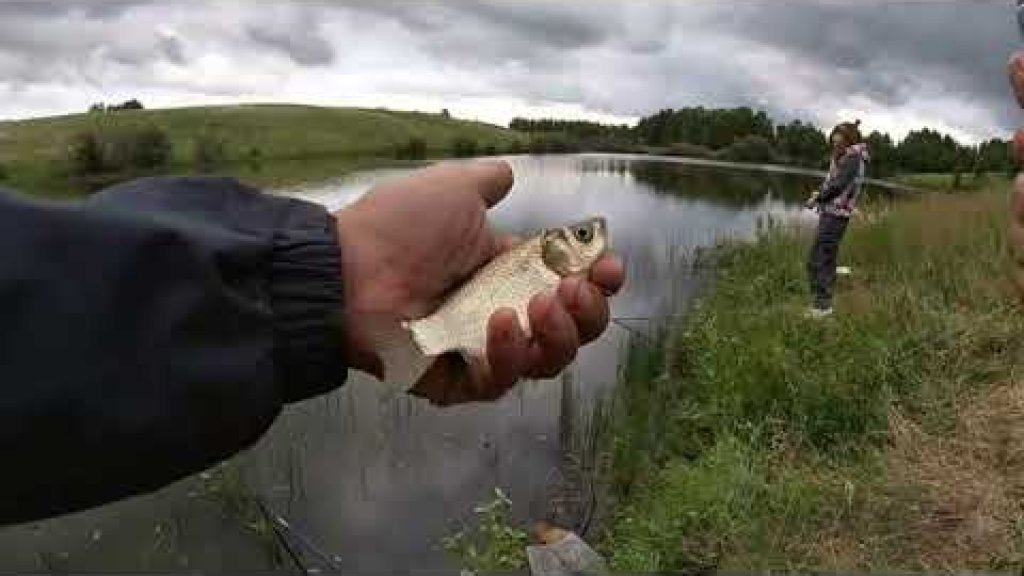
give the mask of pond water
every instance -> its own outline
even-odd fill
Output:
[[[674,159],[612,155],[509,157],[517,179],[511,195],[492,211],[496,228],[519,233],[601,214],[607,218],[614,248],[626,261],[628,282],[612,304],[612,315],[621,320],[600,339],[583,349],[570,369],[571,380],[524,382],[498,403],[438,409],[412,397],[389,397],[378,383],[353,371],[347,384],[332,394],[290,407],[255,448],[234,460],[241,475],[232,481],[258,493],[319,549],[336,556],[346,570],[426,569],[452,567],[439,545],[441,538],[473,516],[473,509],[500,487],[513,500],[515,516],[524,520],[541,512],[558,471],[567,409],[576,410],[613,389],[629,337],[649,332],[649,325],[683,310],[699,285],[690,264],[695,250],[728,238],[749,239],[766,219],[809,218],[798,204],[819,180],[808,176],[694,166]],[[76,570],[253,569],[271,566],[265,538],[198,493],[212,481],[208,475],[191,478],[153,494],[59,519],[0,530],[0,568],[26,570],[56,568]],[[409,170],[393,169],[360,173],[331,181],[279,191],[339,209],[360,196],[376,181],[403,176]]]

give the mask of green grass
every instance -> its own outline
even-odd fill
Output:
[[[289,184],[305,174],[293,174],[296,163],[314,166],[319,174],[332,169],[332,175],[394,157],[396,147],[414,138],[425,141],[430,156],[448,156],[455,139],[468,139],[476,142],[481,150],[493,145],[500,151],[525,142],[525,137],[513,131],[484,123],[447,119],[438,114],[393,111],[381,109],[331,108],[289,105],[240,105],[234,106],[131,111],[101,114],[83,114],[0,123],[0,164],[6,173],[5,184],[42,193],[58,193],[68,186],[63,167],[67,142],[75,133],[101,126],[118,129],[153,124],[167,131],[174,145],[172,172],[189,171],[193,139],[203,132],[225,141],[231,172],[254,178],[258,183],[282,181],[282,172]],[[262,170],[251,169],[250,155],[258,149]]]
[[[956,175],[949,173],[918,173],[897,175],[887,179],[901,184],[926,190],[976,190],[999,184],[1008,180],[1008,176],[1003,173],[994,172],[981,174],[965,173],[961,174],[959,183],[957,186]]]
[[[670,570],[712,566],[722,568],[805,567],[836,569],[993,569],[1024,561],[1024,510],[1018,503],[1024,484],[1024,458],[997,456],[1007,449],[1019,455],[1024,433],[1024,388],[1013,378],[1024,351],[1024,314],[1009,286],[1004,228],[1007,193],[1000,189],[972,194],[928,196],[887,210],[869,209],[870,218],[852,225],[840,262],[853,268],[853,275],[839,279],[835,318],[817,322],[801,316],[809,300],[803,265],[810,238],[790,230],[770,230],[757,243],[722,247],[714,288],[666,344],[667,372],[627,383],[616,402],[627,407],[615,417],[615,460],[621,504],[601,543],[616,569],[627,571]],[[644,424],[645,410],[655,415]]]

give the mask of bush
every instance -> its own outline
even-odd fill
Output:
[[[80,132],[71,137],[68,147],[68,156],[71,173],[77,175],[84,175],[100,173],[104,171],[104,167],[102,147],[95,132]]]
[[[508,154],[516,155],[518,154],[522,154],[524,150],[522,143],[517,140],[512,140],[514,141],[510,142],[506,149]]]
[[[528,148],[530,154],[559,153],[564,153],[577,152],[581,149],[579,143],[566,135],[558,134],[533,134],[531,138]]]
[[[421,160],[427,157],[427,144],[422,138],[415,137],[408,139],[405,143],[399,144],[396,148],[395,157],[400,160]]]
[[[249,150],[246,155],[247,160],[251,169],[255,171],[261,170],[264,154],[261,148],[257,146],[252,146]]]
[[[451,153],[454,157],[461,158],[476,156],[478,153],[478,145],[476,141],[466,137],[456,137],[451,144]]]
[[[119,106],[114,106],[109,109],[115,110],[143,110],[144,108],[143,104],[137,99],[132,99],[123,103]]]
[[[143,110],[144,106],[139,100],[134,98],[119,104],[107,104],[103,102],[98,102],[90,105],[89,110],[90,113],[95,113],[114,112],[130,110]]]
[[[483,154],[486,156],[495,156],[498,154],[498,150],[497,145],[492,143],[487,145],[484,149]]]
[[[5,166],[2,164],[0,164],[0,181],[6,180],[8,176],[7,170]]]
[[[725,160],[737,162],[752,162],[769,163],[778,161],[778,154],[771,142],[765,138],[758,136],[747,136],[735,142],[717,153],[718,158]]]
[[[124,135],[121,145],[127,147],[131,152],[127,168],[153,169],[164,167],[170,162],[172,153],[172,146],[169,138],[163,130],[155,126],[150,125]]]
[[[227,160],[227,156],[226,147],[224,141],[215,135],[208,133],[203,133],[193,140],[192,161],[195,168],[202,172],[210,171],[219,166],[223,165]]]
[[[714,151],[707,147],[683,142],[679,142],[670,145],[666,155],[695,158],[708,159],[714,156]]]
[[[77,133],[71,139],[68,146],[68,161],[71,173],[75,175],[91,175],[109,172],[137,170],[152,170],[165,167],[170,162],[172,154],[172,145],[166,133],[158,127],[150,125],[139,128],[120,130],[104,130],[98,129]]]

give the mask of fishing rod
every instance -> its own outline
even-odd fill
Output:
[[[611,322],[615,325],[625,330],[631,334],[631,335],[639,337],[649,342],[653,342],[653,338],[648,335],[641,332],[630,327],[623,322],[622,319],[615,318],[611,318]],[[640,320],[638,319],[632,318],[629,320]]]
[[[257,502],[261,512],[264,517],[271,525],[275,540],[282,546],[295,565],[297,567],[305,573],[309,572],[301,556],[277,528],[274,518],[263,506],[261,502]]]
[[[286,535],[295,539],[334,572],[341,572],[342,570],[339,557],[327,554],[321,549],[309,538],[305,536],[282,516],[273,510],[262,496],[254,496],[255,500],[262,513],[271,523],[277,536],[295,563],[306,573],[316,573],[320,570],[307,567],[301,556],[288,541]]]

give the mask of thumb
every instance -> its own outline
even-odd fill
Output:
[[[495,206],[508,194],[514,183],[514,175],[511,167],[507,162],[499,160],[495,161],[485,161],[475,162],[464,166],[466,180],[477,192],[484,201],[488,208]]]
[[[417,171],[403,179],[388,183],[380,188],[392,188],[404,191],[413,189],[423,193],[450,192],[454,190],[460,193],[477,195],[483,200],[487,208],[491,208],[502,200],[510,191],[514,182],[514,177],[511,167],[507,162],[499,160],[439,163]]]

